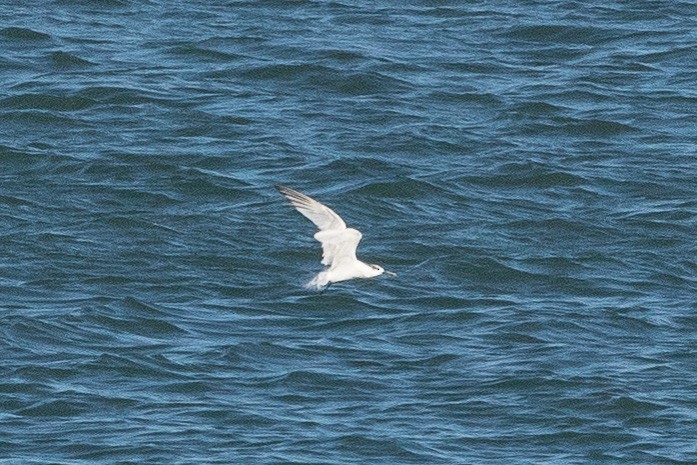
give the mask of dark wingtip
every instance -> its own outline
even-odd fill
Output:
[[[285,186],[279,185],[273,186],[284,196],[297,208],[302,205],[306,206],[312,203],[313,199],[299,192]]]
[[[306,196],[305,195],[288,187],[281,185],[277,184],[273,186],[283,195],[290,199],[292,198],[297,199],[301,199]]]

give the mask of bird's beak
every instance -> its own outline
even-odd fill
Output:
[[[384,273],[390,276],[396,276],[396,273],[389,271],[385,270]]]

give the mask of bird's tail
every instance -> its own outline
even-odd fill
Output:
[[[305,285],[306,288],[314,290],[320,290],[327,286],[329,283],[327,276],[327,272],[323,271],[318,274],[310,281]]]

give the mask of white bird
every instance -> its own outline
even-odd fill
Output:
[[[356,250],[363,235],[357,230],[352,228],[348,228],[342,218],[331,209],[306,195],[287,187],[276,185],[276,189],[287,198],[294,207],[304,216],[314,223],[320,229],[313,237],[321,243],[323,251],[321,264],[328,266],[308,283],[306,287],[320,289],[333,283],[358,278],[368,278],[377,276],[384,273],[392,276],[396,274],[385,270],[381,266],[373,264],[367,264],[357,259]]]

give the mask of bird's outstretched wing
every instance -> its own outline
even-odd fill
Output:
[[[315,239],[321,243],[323,251],[322,264],[332,267],[336,267],[344,263],[356,261],[356,250],[363,235],[358,230],[346,227],[345,222],[334,211],[306,195],[287,187],[276,185],[276,189],[285,196],[300,213],[312,221],[320,230],[314,235]]]
[[[296,209],[303,215],[314,223],[321,231],[334,230],[346,230],[346,225],[339,215],[329,208],[306,195],[284,186],[276,185],[276,189],[287,198]]]
[[[351,263],[356,261],[356,250],[361,239],[362,235],[357,229],[347,228],[342,230],[327,230],[318,232],[313,236],[322,244],[323,254],[321,263],[332,268],[338,267],[343,263]]]

